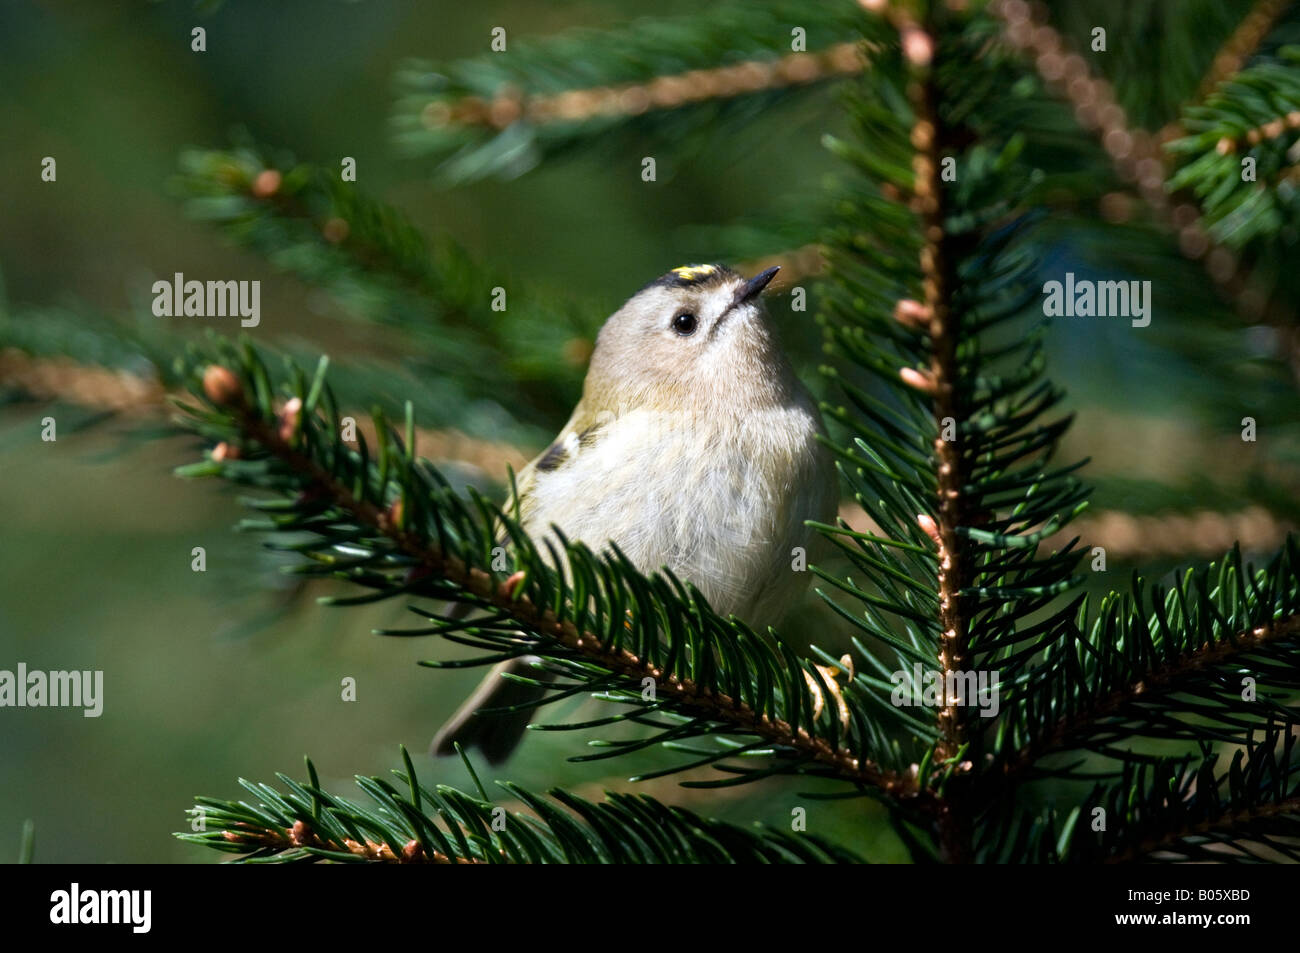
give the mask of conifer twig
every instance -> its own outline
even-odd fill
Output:
[[[290,828],[282,830],[271,828],[255,828],[246,824],[224,831],[224,839],[233,844],[247,845],[250,850],[268,848],[278,851],[307,847],[333,851],[341,849],[359,858],[374,862],[400,864],[431,864],[442,865],[465,864],[481,864],[486,862],[475,858],[450,857],[440,852],[426,853],[419,841],[414,839],[395,850],[392,845],[371,840],[361,841],[348,839],[339,844],[323,839],[300,819]]]
[[[1131,703],[1151,700],[1153,696],[1176,691],[1188,678],[1268,645],[1300,636],[1300,613],[1273,621],[1249,631],[1243,631],[1216,645],[1203,645],[1173,661],[1162,664],[1142,674],[1140,678],[1098,700],[1088,707],[1061,717],[1050,730],[1034,742],[1024,747],[1005,765],[1004,774],[1011,777],[1021,774],[1043,756],[1068,746],[1070,742],[1105,718],[1119,714]]]
[[[1199,84],[1196,96],[1197,101],[1203,100],[1219,84],[1242,69],[1246,61],[1258,48],[1292,0],[1259,0],[1243,19],[1212,60],[1210,68]]]
[[[835,775],[921,809],[934,809],[934,794],[920,787],[915,776],[885,769],[811,734],[802,724],[796,730],[784,720],[755,712],[746,702],[696,684],[692,679],[673,675],[623,649],[606,648],[600,635],[577,628],[570,620],[559,621],[552,610],[537,606],[526,596],[514,596],[509,581],[499,585],[490,574],[468,565],[401,527],[400,515],[361,499],[318,462],[290,445],[285,435],[254,414],[238,394],[224,394],[219,396],[248,441],[265,448],[312,486],[313,491],[350,514],[356,521],[385,535],[402,553],[418,562],[418,570],[455,584],[479,604],[504,612],[522,627],[638,684],[645,678],[653,678],[658,696],[675,699],[679,707],[693,715],[727,724],[736,732],[755,735],[829,767]]]
[[[596,118],[637,116],[649,111],[676,109],[713,99],[722,99],[790,87],[803,86],[828,79],[856,75],[867,67],[861,44],[845,41],[818,52],[793,52],[775,60],[752,60],[719,67],[656,77],[652,81],[569,90],[555,94],[529,96],[517,88],[505,86],[490,101],[474,95],[452,100],[433,99],[421,112],[421,122],[430,129],[454,126],[480,126],[501,130],[522,119],[535,124],[554,122],[581,122]]]
[[[1236,151],[1244,145],[1252,146],[1269,139],[1279,138],[1288,130],[1300,129],[1300,110],[1293,110],[1248,130],[1235,137],[1225,137],[1219,140],[1216,149],[1221,154],[1227,154]],[[1292,165],[1285,173],[1296,168]]]
[[[85,365],[65,357],[33,357],[16,348],[0,349],[0,385],[15,389],[36,399],[58,399],[101,410],[138,414],[161,411],[166,399],[166,390],[157,379],[126,371]]]
[[[163,414],[170,399],[181,396],[179,391],[169,392],[157,378],[132,372],[88,365],[63,357],[34,357],[14,348],[0,349],[0,386],[13,388],[37,400],[58,400],[97,410],[140,416]],[[505,481],[511,468],[518,470],[527,462],[528,456],[524,450],[505,442],[480,439],[454,429],[417,428],[415,432],[417,454],[436,461],[449,461],[477,468],[496,481]],[[370,415],[357,413],[356,422],[359,435],[367,439],[375,437]]]
[[[1146,838],[1126,849],[1107,856],[1102,862],[1109,865],[1131,863],[1158,853],[1163,849],[1172,849],[1181,841],[1189,837],[1202,836],[1212,833],[1236,831],[1254,821],[1283,817],[1300,813],[1300,794],[1265,804],[1252,805],[1241,810],[1225,812],[1214,820],[1172,827],[1158,836]],[[1234,843],[1233,849],[1240,850]]]

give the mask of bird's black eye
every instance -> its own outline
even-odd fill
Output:
[[[684,312],[675,316],[672,323],[673,330],[678,334],[682,336],[689,336],[697,329],[698,321],[694,314],[688,312]]]

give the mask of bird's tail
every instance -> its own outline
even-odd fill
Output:
[[[534,656],[525,656],[501,662],[494,666],[478,687],[436,734],[430,752],[436,756],[454,755],[456,745],[478,748],[489,763],[499,764],[508,758],[520,741],[540,701],[546,693],[546,685],[524,684],[502,676],[507,674],[522,675],[541,681],[550,681],[550,675],[532,668],[532,664],[540,660]],[[481,709],[511,708],[516,710],[496,714]]]

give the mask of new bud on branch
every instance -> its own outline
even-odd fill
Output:
[[[243,396],[242,385],[234,373],[226,368],[216,364],[207,366],[203,376],[203,392],[211,402],[219,406],[232,406],[242,402]]]

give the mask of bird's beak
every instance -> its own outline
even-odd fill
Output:
[[[771,281],[779,270],[779,266],[775,266],[760,273],[741,286],[737,294],[736,303],[742,303],[756,298]]]

